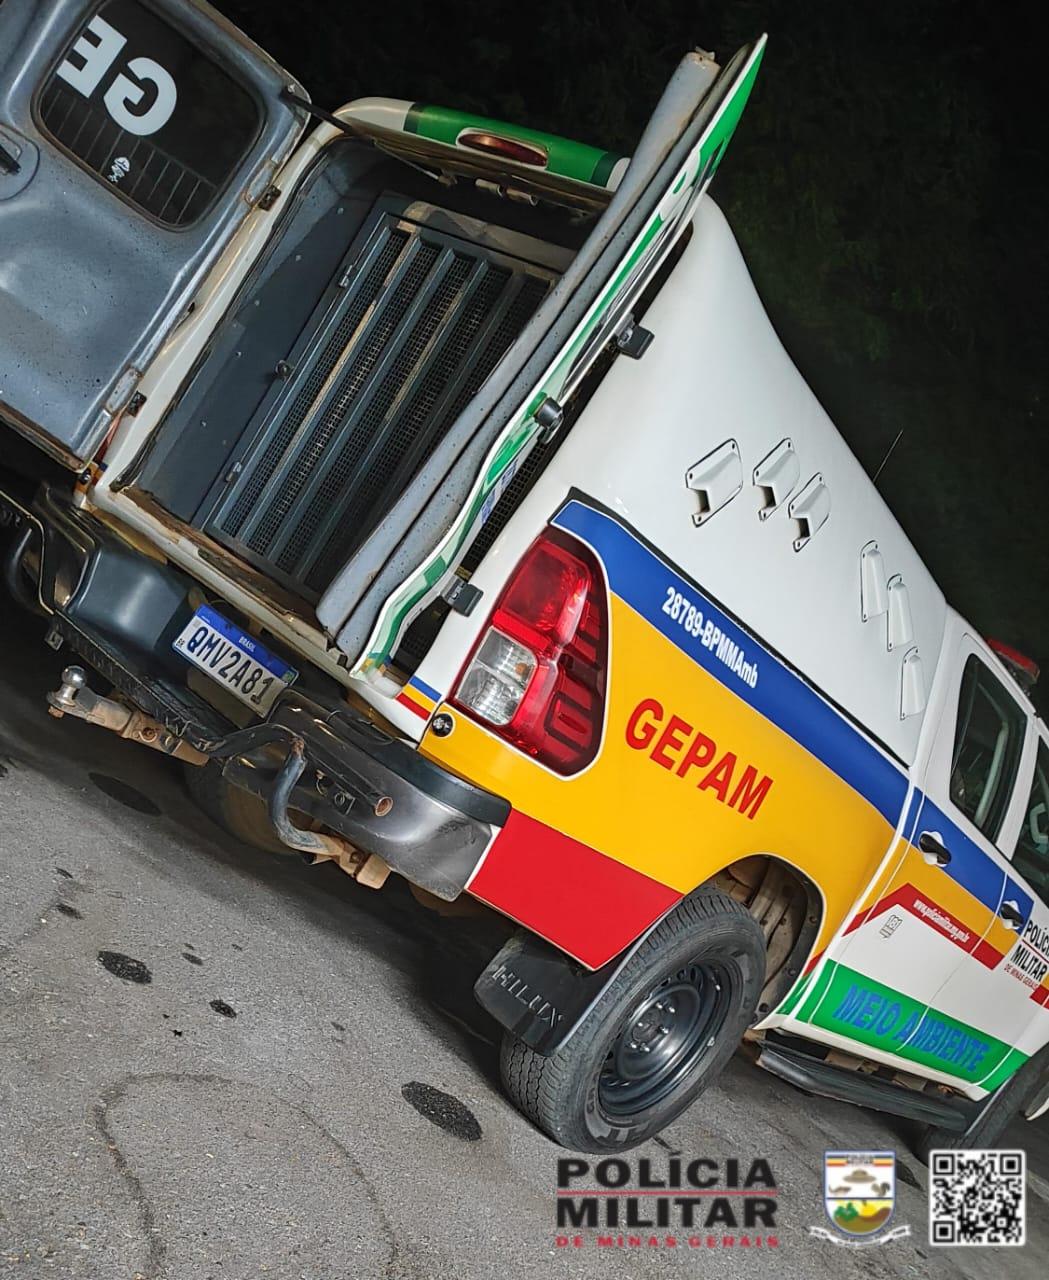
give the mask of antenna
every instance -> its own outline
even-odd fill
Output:
[[[872,483],[876,483],[878,478],[903,434],[903,429],[900,429],[896,436],[889,447],[884,458],[879,466],[872,479]]]

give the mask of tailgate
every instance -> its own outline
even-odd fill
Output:
[[[680,64],[656,108],[615,195],[569,268],[536,312],[513,347],[373,533],[336,576],[318,604],[317,616],[355,663],[354,674],[375,679],[396,650],[411,621],[442,592],[508,482],[534,446],[542,429],[535,414],[548,398],[564,405],[604,346],[628,321],[631,309],[693,213],[727,146],[754,84],[765,47],[765,37],[738,52],[722,71],[706,54],[689,54]]]

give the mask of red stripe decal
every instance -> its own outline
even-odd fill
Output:
[[[423,719],[429,719],[430,711],[423,707],[404,692],[400,692],[397,696],[395,700]]]
[[[847,935],[860,926],[897,907],[906,910],[989,968],[994,968],[1004,959],[1004,954],[987,942],[976,938],[975,932],[945,910],[929,900],[909,883],[897,888],[893,893],[878,901],[872,908],[856,915],[844,931]]]
[[[514,809],[468,887],[470,893],[539,934],[594,970],[618,954],[682,897],[679,892]]]
[[[980,940],[972,953],[975,958],[986,967],[992,969],[997,967],[1004,958],[1004,953],[999,950],[985,940]]]
[[[1031,998],[1049,1010],[1049,988],[1043,986],[1032,991]]]

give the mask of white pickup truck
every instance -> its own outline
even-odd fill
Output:
[[[631,157],[422,103],[368,97],[328,113],[256,46],[199,0],[5,0],[0,7],[0,515],[7,527],[2,574],[15,600],[48,619],[47,643],[74,655],[48,701],[55,716],[76,716],[185,761],[191,793],[237,836],[263,847],[330,861],[373,888],[396,872],[429,902],[469,897],[521,926],[477,981],[477,997],[504,1028],[503,1080],[518,1106],[556,1140],[579,1150],[620,1151],[656,1133],[700,1094],[745,1037],[763,1066],[808,1089],[921,1120],[929,1143],[987,1145],[1013,1116],[1049,1107],[1049,737],[1022,688],[1031,664],[984,641],[957,615],[776,340],[723,217],[705,194],[757,78],[764,37],[722,66],[699,50],[681,60]]]

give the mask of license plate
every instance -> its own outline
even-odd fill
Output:
[[[197,609],[192,619],[173,643],[173,648],[185,658],[231,692],[235,697],[260,714],[268,712],[279,693],[295,681],[298,672],[263,646],[258,640],[244,632],[206,604]]]

